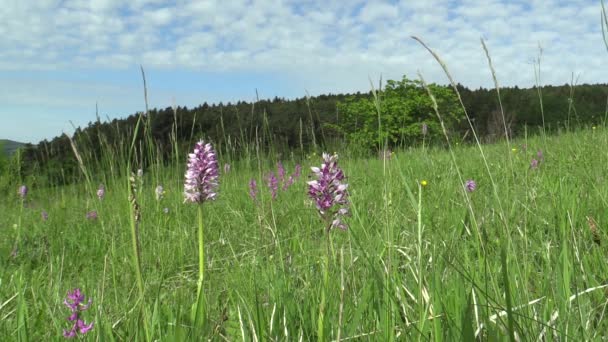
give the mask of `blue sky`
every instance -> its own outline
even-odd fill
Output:
[[[261,98],[283,97],[290,98],[327,93],[366,91],[370,89],[370,79],[396,79],[404,75],[415,79],[419,70],[428,81],[446,84],[446,78],[427,52],[409,37],[416,34],[441,55],[457,81],[472,88],[492,86],[492,80],[480,42],[481,37],[486,39],[501,85],[526,87],[534,84],[533,60],[537,57],[539,43],[543,48],[541,81],[544,85],[569,83],[573,72],[579,83],[608,83],[608,55],[602,40],[600,20],[600,2],[587,0],[559,1],[472,1],[351,1],[335,0],[277,1],[233,0],[229,1],[97,0],[41,0],[37,1],[3,0],[0,10],[0,138],[34,143],[73,131],[71,122],[78,127],[94,120],[96,102],[102,119],[122,117],[144,109],[140,64],[146,69],[150,107],[167,107],[174,103],[191,107],[206,102],[253,100],[257,88]]]

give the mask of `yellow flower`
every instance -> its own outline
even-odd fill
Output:
[[[592,126],[592,129],[595,130],[596,128],[596,126]]]
[[[424,187],[428,185],[428,182],[426,180],[422,180],[420,183],[422,187]]]
[[[514,153],[517,152],[517,148],[512,148],[512,152]]]

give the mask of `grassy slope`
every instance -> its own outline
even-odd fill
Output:
[[[2,146],[3,147],[6,154],[11,155],[16,152],[16,150],[20,147],[24,145],[23,143],[17,142],[10,140],[4,139],[0,139],[0,146]]]
[[[513,316],[515,333],[526,340],[537,338],[548,324],[547,334],[579,340],[599,340],[608,327],[603,315],[607,296],[602,289],[568,300],[572,294],[607,283],[606,184],[607,153],[597,146],[608,146],[608,130],[600,129],[517,142],[515,153],[504,144],[484,146],[491,178],[476,147],[454,147],[455,164],[448,152],[417,149],[398,151],[385,168],[381,160],[341,158],[340,163],[348,177],[352,206],[349,231],[333,231],[325,331],[327,338],[367,336],[373,340],[428,338],[442,340],[465,339],[483,324],[483,336],[506,336],[507,318],[490,318],[506,309],[505,288],[508,281],[513,306],[523,305]],[[95,320],[94,336],[122,340],[142,339],[143,331],[137,303],[136,281],[131,261],[127,192],[124,179],[116,178],[107,166],[105,178],[92,181],[106,183],[107,197],[101,202],[84,185],[47,189],[31,189],[25,208],[13,194],[0,200],[0,225],[3,229],[0,251],[0,336],[28,335],[35,340],[60,338],[62,329],[68,327],[68,312],[62,303],[65,292],[77,286],[94,299],[92,308],[83,315],[86,321]],[[270,203],[261,175],[274,168],[270,160],[252,161],[250,165],[235,163],[230,173],[221,177],[221,192],[217,202],[205,204],[207,329],[203,334],[235,340],[256,338],[293,340],[300,336],[307,340],[316,338],[325,240],[317,213],[306,198],[305,182],[310,166],[320,164],[318,156],[303,162],[304,177]],[[147,170],[139,198],[144,220],[140,226],[148,318],[152,323],[154,336],[163,340],[181,339],[189,333],[191,305],[195,302],[197,273],[196,207],[182,204],[183,165],[174,165],[161,171]],[[263,192],[262,202],[258,207],[249,199],[247,183],[254,176]],[[20,220],[22,239],[17,258],[7,258],[13,246]],[[153,197],[157,182],[164,184],[168,195],[158,204]],[[462,189],[462,180],[477,180],[478,190],[467,195]],[[530,161],[541,148],[545,159],[536,170],[529,169]],[[595,243],[587,216],[596,219],[601,246]],[[85,212],[98,209],[99,220],[86,221]],[[49,221],[41,221],[41,210],[49,211]],[[500,251],[506,251],[506,274]],[[418,184],[423,178],[429,184],[420,190]],[[291,172],[295,162],[285,161]],[[533,305],[524,305],[539,298],[543,299]],[[464,178],[459,180],[456,166]]]

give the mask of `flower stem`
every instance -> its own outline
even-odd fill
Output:
[[[203,315],[204,309],[204,296],[203,291],[204,269],[204,233],[203,216],[202,205],[198,205],[198,230],[199,264],[199,273],[197,295],[197,299],[195,321],[195,326],[198,327],[200,326],[200,321]]]
[[[319,314],[317,324],[317,333],[318,341],[325,341],[324,333],[324,329],[326,306],[326,294],[328,285],[329,275],[329,261],[331,250],[331,235],[327,231],[326,250],[323,268],[323,285],[321,291],[321,301],[319,307]]]
[[[143,316],[144,324],[144,328],[146,336],[146,340],[150,342],[151,338],[149,331],[148,322],[146,316],[146,311],[145,306],[144,295],[145,291],[143,278],[141,268],[141,260],[139,239],[138,232],[138,223],[135,218],[135,212],[132,206],[130,206],[131,210],[130,221],[133,258],[134,267],[136,272],[137,283],[139,292],[140,300]]]

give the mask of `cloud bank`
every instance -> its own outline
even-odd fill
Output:
[[[457,81],[470,87],[492,86],[492,79],[479,38],[486,40],[501,86],[530,86],[534,84],[534,62],[542,46],[541,81],[544,85],[569,83],[573,72],[581,83],[605,83],[608,78],[608,55],[602,40],[599,1],[472,1],[361,1],[315,0],[299,1],[235,0],[231,1],[91,0],[52,0],[30,1],[9,0],[0,5],[0,75],[5,75],[0,87],[7,90],[0,99],[15,111],[49,108],[71,110],[69,105],[93,107],[100,97],[106,99],[109,108],[127,114],[142,102],[125,98],[140,95],[137,87],[139,80],[133,72],[138,65],[144,65],[150,75],[162,75],[161,98],[155,105],[167,105],[172,93],[192,105],[205,101],[250,99],[256,84],[263,84],[268,96],[301,97],[308,90],[311,94],[362,91],[370,89],[369,79],[410,77],[416,79],[418,70],[431,82],[446,83],[447,79],[433,58],[410,36],[418,36],[441,55]],[[91,96],[83,95],[78,99],[69,93],[84,88],[91,88]],[[247,89],[231,89],[236,80]],[[9,115],[7,111],[0,111],[0,116]],[[86,75],[78,80],[77,74]]]

